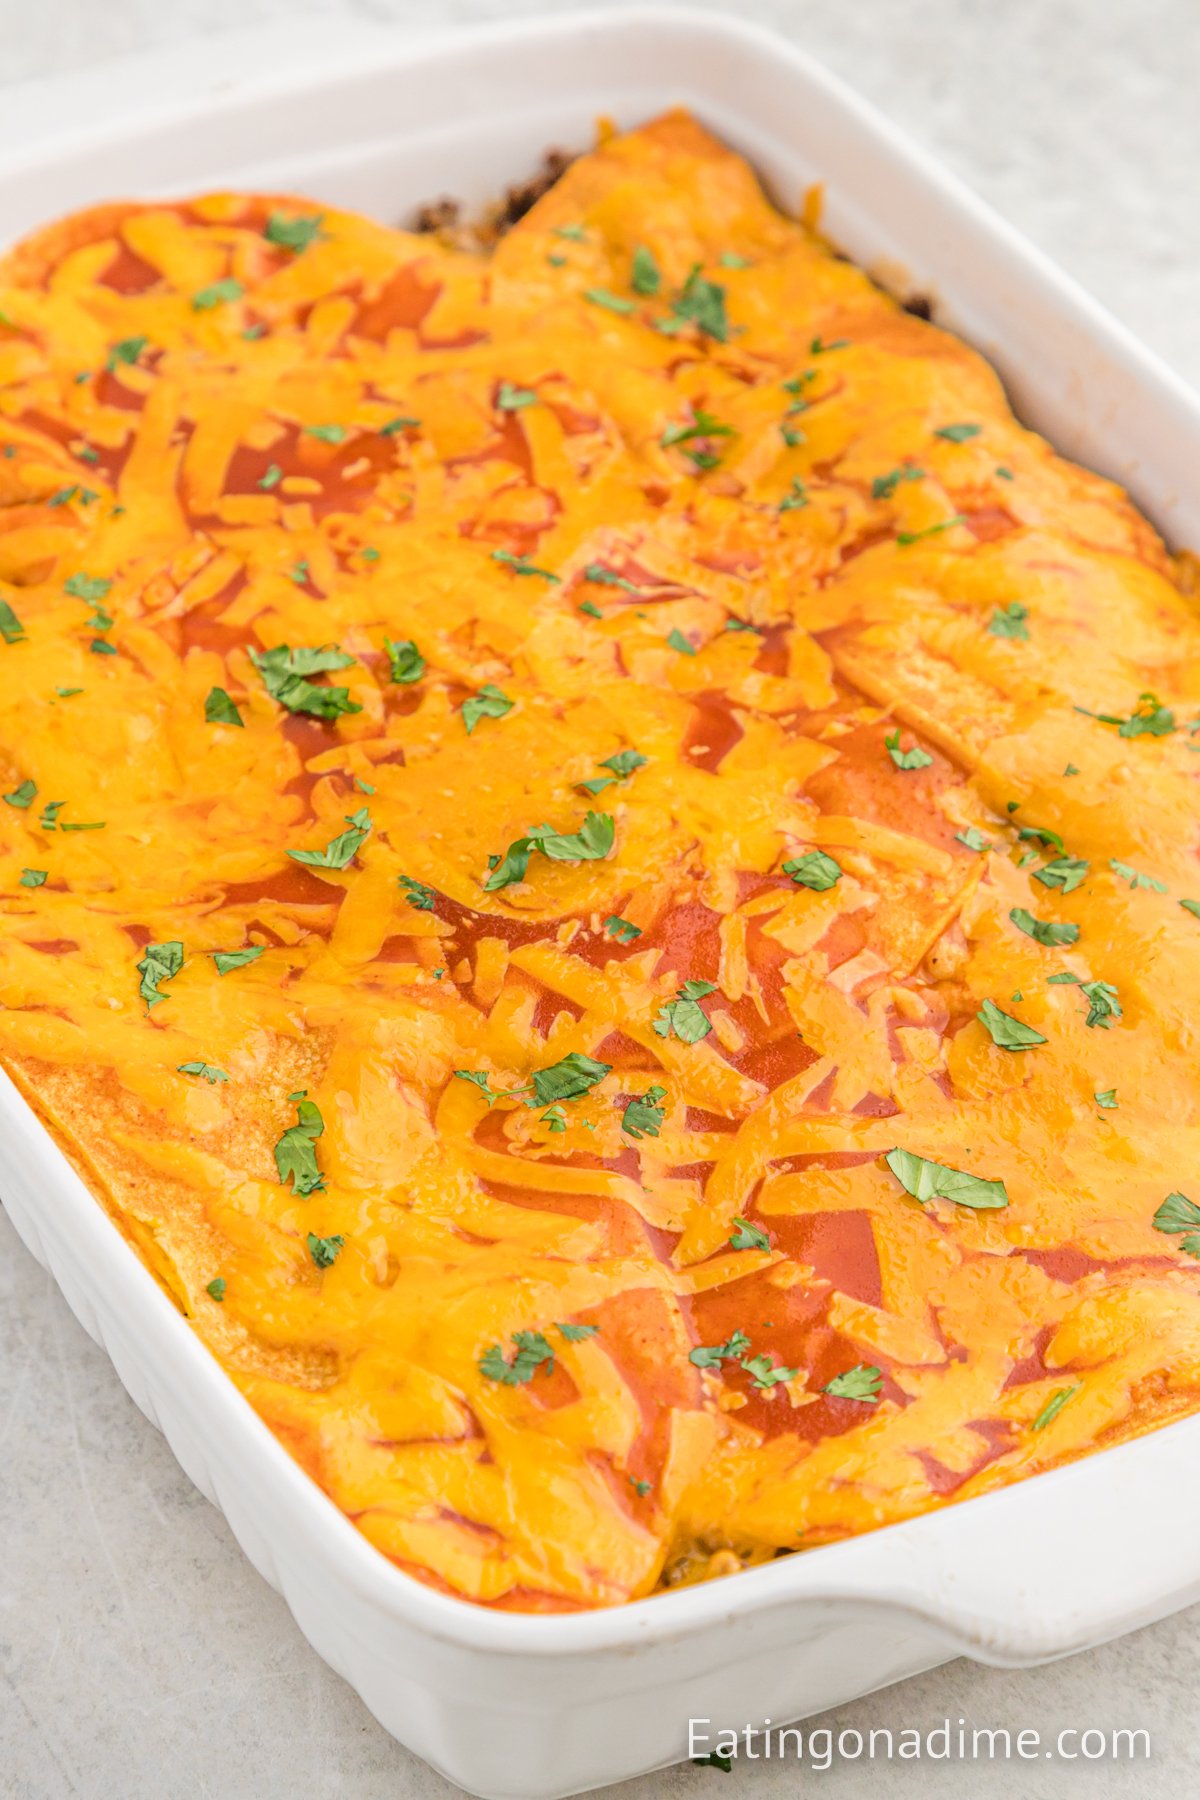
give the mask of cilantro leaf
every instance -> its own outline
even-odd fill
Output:
[[[1024,641],[1028,641],[1029,633],[1026,622],[1028,618],[1028,609],[1021,603],[1014,601],[1005,607],[995,609],[988,626],[989,633],[998,637]]]
[[[23,868],[19,880],[20,885],[27,888],[36,888],[44,885],[48,877],[48,871]]]
[[[767,1233],[740,1216],[736,1216],[733,1221],[735,1228],[728,1241],[734,1250],[750,1250],[769,1251],[771,1247]]]
[[[309,1231],[306,1241],[311,1258],[316,1267],[323,1270],[332,1266],[345,1243],[344,1235],[337,1234],[324,1239]]]
[[[607,936],[612,937],[623,943],[629,943],[642,935],[642,929],[615,914],[611,914],[605,919],[603,928]]]
[[[160,992],[157,984],[173,978],[181,969],[184,959],[184,947],[181,941],[173,940],[158,944],[146,944],[142,960],[135,964],[142,977],[139,990],[141,997],[147,1002],[147,1010],[168,997]]]
[[[1180,906],[1195,917],[1200,919],[1200,901],[1184,898],[1179,901]]]
[[[538,577],[558,585],[562,579],[557,575],[532,563],[527,556],[519,556],[506,550],[496,549],[491,552],[492,559],[509,567],[516,576]]]
[[[1016,907],[1010,910],[1009,918],[1020,930],[1043,946],[1066,946],[1076,942],[1081,934],[1078,924],[1038,920],[1026,908]]]
[[[1042,869],[1034,871],[1034,878],[1047,887],[1059,889],[1064,894],[1072,892],[1084,882],[1089,872],[1089,865],[1086,860],[1060,856],[1047,863]]]
[[[1167,1234],[1188,1234],[1181,1237],[1179,1248],[1194,1258],[1200,1259],[1200,1209],[1180,1192],[1172,1192],[1157,1210],[1152,1221],[1154,1229]]]
[[[1056,1390],[1031,1425],[1032,1431],[1040,1431],[1050,1424],[1066,1404],[1081,1388],[1081,1382]]]
[[[617,575],[599,563],[592,562],[585,566],[583,579],[596,584],[614,586],[641,598],[642,591],[634,583],[623,577]]]
[[[36,784],[30,779],[25,779],[15,789],[3,795],[5,803],[17,809],[27,809],[38,792]]]
[[[215,685],[206,696],[204,714],[206,722],[225,724],[244,728],[244,722],[238,708],[224,688]]]
[[[212,310],[224,304],[232,302],[240,298],[244,292],[243,284],[236,279],[230,278],[212,284],[193,294],[191,303],[194,311]]]
[[[1096,1104],[1103,1109],[1116,1109],[1118,1104],[1116,1088],[1104,1091],[1096,1091],[1093,1096]]]
[[[1145,692],[1139,696],[1138,704],[1128,717],[1094,712],[1078,705],[1074,711],[1118,728],[1118,736],[1128,739],[1144,735],[1159,737],[1171,734],[1176,728],[1176,718],[1172,709],[1162,706],[1153,693]]]
[[[583,298],[589,302],[604,309],[620,315],[626,315],[635,311],[635,305],[633,301],[614,294],[609,290],[599,287],[594,287],[583,290]]]
[[[677,997],[660,1009],[653,1023],[653,1030],[662,1037],[668,1038],[673,1034],[684,1043],[693,1044],[700,1041],[712,1031],[711,1022],[699,1004],[700,999],[715,991],[715,984],[704,980],[695,979],[684,982]]]
[[[939,1197],[977,1210],[1001,1208],[1009,1203],[1003,1180],[981,1178],[922,1157],[897,1146],[884,1157],[889,1168],[909,1194],[921,1203]]]
[[[815,891],[828,891],[839,881],[843,872],[836,860],[825,852],[813,850],[782,864],[783,872],[789,875],[796,884]]]
[[[966,523],[965,515],[958,514],[914,532],[902,531],[897,534],[896,541],[903,548]]]
[[[420,428],[421,421],[419,417],[408,415],[397,415],[379,428],[379,435],[384,437],[393,436],[404,430]]]
[[[933,761],[932,756],[922,748],[916,746],[904,752],[900,748],[900,729],[896,728],[893,732],[886,735],[884,741],[890,757],[896,768],[903,771],[910,771],[930,766]]]
[[[908,465],[904,465],[872,480],[871,493],[873,499],[889,499],[893,497],[899,484],[923,479],[925,474],[924,470]]]
[[[514,702],[492,683],[486,683],[473,695],[464,701],[461,711],[467,734],[471,734],[480,720],[484,718],[502,718],[513,709]]]
[[[635,249],[632,261],[630,284],[634,291],[641,296],[652,297],[658,293],[661,285],[661,276],[659,268],[652,253],[645,246],[639,246]]]
[[[547,1373],[553,1373],[555,1352],[542,1333],[523,1331],[513,1334],[512,1341],[516,1349],[511,1361],[506,1359],[500,1344],[493,1345],[480,1359],[478,1366],[482,1374],[490,1380],[509,1386],[523,1385],[531,1381],[540,1366],[547,1365]]]
[[[790,491],[779,503],[778,511],[782,513],[794,510],[802,509],[808,505],[809,501],[806,483],[799,477],[793,477]]]
[[[1013,1052],[1022,1051],[1048,1042],[1044,1036],[1028,1025],[1003,1011],[990,999],[985,999],[976,1016],[998,1047]]]
[[[332,644],[316,648],[279,645],[264,652],[249,649],[250,658],[259,672],[269,695],[291,712],[308,714],[326,720],[361,711],[361,706],[349,699],[349,690],[342,686],[317,686],[307,678],[311,675],[349,667],[356,660]]]
[[[692,267],[674,303],[672,324],[694,323],[702,333],[720,342],[726,342],[729,335],[729,326],[725,308],[726,291],[723,286],[706,279],[701,273],[702,265],[698,263]]]
[[[270,243],[297,253],[305,249],[320,235],[324,218],[323,214],[301,215],[288,215],[279,210],[272,210],[263,231],[264,238]]]
[[[667,448],[685,444],[691,440],[736,435],[732,427],[719,421],[715,416],[702,409],[694,409],[692,418],[680,424],[668,426],[660,438],[660,447]]]
[[[970,850],[976,853],[983,853],[989,851],[993,846],[975,826],[968,826],[962,831],[955,834],[955,840],[961,843]]]
[[[431,912],[435,911],[436,890],[411,877],[402,874],[397,877],[397,883],[404,891],[404,897],[411,906],[417,910]]]
[[[556,1322],[555,1327],[561,1334],[566,1341],[571,1343],[584,1341],[598,1334],[600,1328],[595,1325],[582,1325],[569,1322]]]
[[[486,1098],[489,1110],[494,1102],[505,1095],[491,1089],[489,1072],[482,1070],[455,1069],[452,1073],[454,1077],[475,1085]]]
[[[137,363],[141,355],[148,345],[149,341],[145,336],[131,336],[112,345],[109,350],[104,364],[106,372],[112,373],[119,364],[132,366]]]
[[[716,1368],[725,1360],[738,1360],[750,1349],[750,1339],[740,1329],[736,1329],[724,1344],[717,1346],[696,1346],[689,1354],[689,1361],[695,1366],[702,1369]]]
[[[696,649],[682,632],[677,628],[672,628],[665,641],[669,647],[682,654],[693,657],[697,654]]]
[[[202,1061],[192,1061],[177,1066],[177,1072],[188,1074],[201,1078],[211,1085],[221,1082],[226,1082],[230,1079],[228,1073],[220,1068]]]
[[[525,879],[530,855],[537,852],[554,861],[571,862],[602,859],[611,851],[616,833],[613,816],[589,811],[580,830],[569,834],[556,832],[548,825],[542,825],[510,844],[503,858],[494,866],[483,884],[486,891],[493,891]]]
[[[218,951],[213,953],[213,958],[218,974],[222,976],[231,971],[252,962],[265,953],[266,946],[254,945],[230,951]]]
[[[557,1063],[530,1072],[535,1098],[525,1104],[532,1105],[547,1105],[560,1101],[578,1097],[586,1093],[610,1072],[611,1065],[576,1052],[570,1052]]]
[[[959,423],[936,428],[934,432],[935,436],[954,443],[961,443],[969,440],[981,434],[982,427],[976,423]]]
[[[830,1379],[823,1391],[831,1396],[874,1404],[878,1402],[882,1381],[881,1371],[875,1366],[860,1364]]]
[[[1100,980],[1080,983],[1080,990],[1089,1000],[1089,1010],[1084,1023],[1089,1027],[1109,1028],[1113,1019],[1122,1017],[1122,1009],[1119,1001],[1117,988],[1111,984]]]
[[[522,389],[505,380],[499,383],[495,403],[497,410],[504,412],[514,412],[536,404],[540,397],[534,389]]]
[[[304,865],[337,870],[346,869],[373,828],[367,808],[361,807],[353,814],[344,816],[349,829],[335,836],[322,851],[288,850],[286,855]]]
[[[1166,884],[1152,877],[1139,872],[1127,863],[1115,858],[1110,858],[1109,866],[1121,879],[1127,881],[1130,889],[1141,889],[1164,893],[1168,891]]]
[[[394,683],[406,685],[416,682],[425,673],[426,663],[414,640],[404,640],[394,641],[385,635],[384,644],[389,657],[391,679]]]
[[[205,1290],[216,1303],[223,1303],[225,1297],[227,1284],[225,1278],[217,1277],[207,1284]]]
[[[324,1130],[323,1118],[316,1104],[302,1095],[294,1096],[298,1122],[284,1131],[274,1148],[274,1156],[281,1185],[286,1186],[290,1177],[295,1195],[302,1197],[324,1189],[324,1177],[318,1166],[315,1145]]]
[[[279,465],[272,461],[259,479],[257,485],[261,490],[269,491],[279,484],[283,477],[283,472]]]
[[[779,1383],[795,1379],[800,1369],[773,1364],[769,1355],[764,1353],[755,1356],[743,1358],[740,1365],[753,1379],[755,1389],[768,1390]]]
[[[64,592],[73,597],[78,598],[90,604],[96,604],[107,596],[113,585],[112,578],[93,577],[81,572],[77,572],[67,579],[64,585]]]
[[[646,1136],[658,1137],[665,1117],[665,1111],[661,1104],[666,1095],[666,1089],[656,1084],[645,1090],[644,1094],[627,1102],[622,1115],[621,1129],[637,1141]]]
[[[6,644],[12,645],[21,642],[25,635],[24,627],[19,618],[7,600],[0,598],[0,635]]]
[[[323,442],[335,445],[342,443],[346,438],[348,434],[347,428],[341,424],[336,422],[307,425],[303,427],[304,433]]]

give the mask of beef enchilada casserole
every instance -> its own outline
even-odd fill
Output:
[[[1200,1406],[1200,1103],[1193,1010],[1200,995],[1200,633],[1194,561],[1171,554],[1125,495],[1018,424],[990,367],[769,203],[743,161],[677,111],[580,156],[494,244],[396,229],[296,197],[236,194],[91,209],[18,245],[0,267],[0,1060],[132,1246],[268,1427],[385,1557],[448,1594],[543,1613],[618,1604],[959,1502],[1157,1427]]]

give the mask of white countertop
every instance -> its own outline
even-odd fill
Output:
[[[439,1800],[458,1792],[387,1737],[350,1690],[308,1649],[281,1600],[250,1569],[220,1516],[197,1494],[0,1213],[0,1795],[6,1800],[150,1800],[189,1795],[238,1800]],[[1200,4],[1192,0],[790,0],[737,0],[736,9],[795,36],[929,146],[1081,280],[1181,372],[1200,386],[1200,96]],[[731,1774],[684,1767],[611,1790],[626,1800],[710,1794],[717,1800],[781,1800],[817,1780],[828,1795],[949,1795],[1163,1799],[1192,1792],[1200,1745],[1186,1678],[1200,1644],[1200,1610],[1195,1609],[1117,1643],[1044,1669],[1005,1673],[959,1661],[829,1715],[831,1727],[929,1729],[941,1723],[1022,1729],[1146,1727],[1153,1746],[1151,1762],[844,1762],[817,1776],[791,1763],[739,1762]],[[113,57],[246,26],[274,24],[279,58],[288,55],[288,21],[388,20],[426,25],[539,10],[528,0],[266,0],[0,0],[1,83],[56,75]],[[1145,1529],[1189,1529],[1192,1495],[1175,1494]],[[564,0],[542,0],[547,14],[570,10]]]

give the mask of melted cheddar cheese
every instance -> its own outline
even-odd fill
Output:
[[[1195,1409],[1200,1398],[1198,1106],[1200,626],[1185,574],[1122,493],[1019,426],[982,358],[900,306],[764,198],[747,166],[678,113],[578,160],[489,256],[299,200],[231,194],[87,211],[23,243],[0,269],[0,897],[0,1049],[6,1066],[190,1324],[299,1462],[387,1558],[454,1596],[525,1611],[598,1607],[865,1530],[998,1487]]]

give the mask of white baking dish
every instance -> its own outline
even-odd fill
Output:
[[[796,1719],[962,1652],[1001,1665],[1067,1655],[1200,1598],[1200,1539],[1152,1528],[1164,1493],[1190,1492],[1200,1471],[1200,1417],[981,1500],[693,1590],[594,1615],[540,1618],[495,1614],[439,1595],[398,1573],[325,1499],[250,1410],[119,1235],[15,1089],[0,1075],[0,1183],[14,1223],[194,1481],[220,1507],[256,1568],[283,1593],[308,1641],[351,1683],[386,1728],[459,1784],[481,1795],[539,1800],[614,1781],[686,1755],[689,1717],[737,1727]],[[584,145],[598,111],[629,125],[682,101],[754,161],[785,205],[815,178],[827,182],[826,229],[860,262],[895,270],[999,365],[1021,414],[1071,454],[1122,480],[1174,542],[1200,544],[1200,482],[1182,483],[1200,464],[1200,401],[1047,262],[861,102],[780,40],[712,14],[625,10],[482,29],[447,43],[371,28],[301,75],[254,61],[251,73],[158,111],[153,91],[115,73],[107,123],[14,144],[23,108],[46,129],[38,100],[14,100],[0,158],[0,236],[7,239],[59,213],[104,197],[231,185],[282,187],[398,219],[417,201],[445,191],[479,203],[532,168],[548,144]]]

